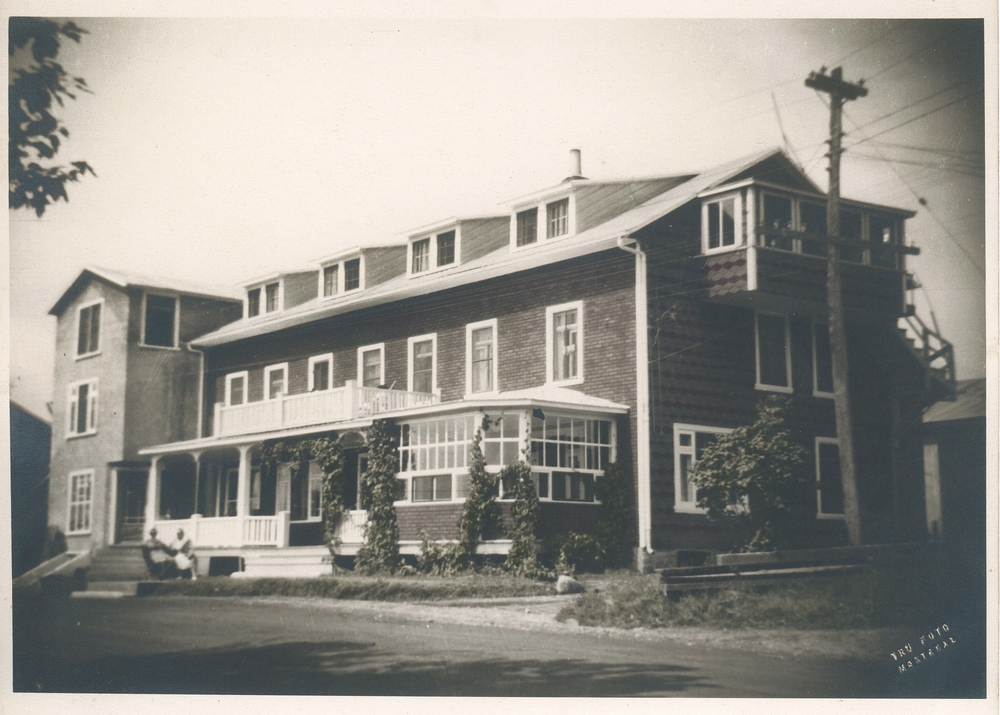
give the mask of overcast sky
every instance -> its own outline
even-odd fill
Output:
[[[502,210],[505,200],[557,183],[568,173],[568,149],[582,148],[584,176],[600,179],[697,171],[784,142],[818,185],[826,189],[824,148],[829,114],[822,97],[802,84],[809,71],[842,63],[846,80],[866,79],[869,96],[847,105],[843,196],[916,210],[906,232],[923,253],[908,262],[925,288],[916,295],[919,312],[928,319],[931,305],[946,337],[955,342],[960,379],[985,375],[983,65],[981,24],[906,19],[765,21],[752,20],[384,19],[80,19],[75,21],[89,32],[80,44],[66,43],[59,59],[94,90],[61,110],[72,135],[59,152],[60,161],[86,159],[99,175],[69,186],[70,201],[50,207],[41,220],[28,211],[10,212],[11,396],[41,414],[51,398],[55,319],[46,313],[84,266],[93,265],[232,285],[268,271],[303,264],[344,247],[396,239],[403,231],[456,214]]]

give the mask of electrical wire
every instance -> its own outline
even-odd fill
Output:
[[[935,113],[958,103],[974,97],[976,93],[970,93],[952,101],[903,122],[894,126],[878,132],[871,136],[864,138],[844,148],[848,149],[866,142],[876,137],[896,130],[911,123]],[[861,127],[855,126],[855,130],[861,129]]]

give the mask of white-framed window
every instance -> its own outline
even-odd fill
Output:
[[[542,244],[547,240],[576,235],[576,219],[575,215],[576,199],[575,195],[571,190],[567,189],[553,196],[549,196],[530,203],[522,204],[512,208],[510,224],[510,246],[512,251]]]
[[[408,371],[407,390],[414,392],[433,393],[437,391],[436,369],[437,365],[437,338],[436,333],[408,338]]]
[[[410,499],[414,502],[443,501],[452,501],[452,484],[453,478],[451,474],[416,476],[411,478],[411,492]]]
[[[321,355],[313,356],[308,359],[308,391],[323,391],[331,388],[333,380],[333,353],[329,353]]]
[[[385,379],[384,366],[384,343],[358,347],[358,383],[365,387],[378,387],[383,384]]]
[[[546,204],[546,238],[551,239],[569,234],[569,198],[564,198]]]
[[[595,484],[614,457],[615,427],[612,421],[574,416],[545,414],[538,411],[531,414],[530,442],[532,472],[539,499],[543,501],[570,501],[600,504],[596,497]],[[503,495],[510,492],[509,485],[501,485]]]
[[[716,439],[718,435],[732,432],[730,428],[675,423],[673,427],[674,437],[674,506],[676,512],[705,513],[697,504],[697,488],[689,479],[690,469],[701,456],[705,447]]]
[[[456,226],[445,231],[427,234],[411,239],[408,245],[408,276],[414,276],[448,267],[460,263],[461,242],[460,227]]]
[[[270,400],[278,398],[288,393],[287,385],[288,363],[282,363],[265,367],[264,372],[264,379],[265,399]]]
[[[98,378],[91,378],[86,380],[71,383],[68,388],[67,433],[69,437],[73,437],[96,434],[98,425],[98,410],[99,382]]]
[[[736,194],[722,196],[704,201],[702,205],[702,241],[703,253],[710,253],[729,249],[735,246],[743,244],[742,227],[742,205],[741,194]]]
[[[219,468],[216,473],[215,496],[214,504],[216,516],[225,517],[237,516],[239,470],[237,466]]]
[[[247,289],[246,312],[246,318],[252,318],[280,311],[283,303],[283,283],[280,279],[256,286]]]
[[[812,329],[813,392],[813,396],[830,398],[834,397],[832,358],[829,329],[826,323],[812,322]]]
[[[790,231],[796,230],[794,214],[794,199],[790,196],[775,193],[768,191],[761,191],[760,225],[766,228],[777,229],[784,229]],[[764,236],[763,246],[788,251],[793,251],[795,247],[795,240],[791,237]]]
[[[466,328],[466,371],[467,381],[466,390],[467,394],[494,393],[498,391],[497,338],[497,319],[468,324]]]
[[[410,273],[416,273],[425,272],[429,270],[431,265],[431,240],[429,237],[411,242],[410,246],[411,252],[411,264]]]
[[[343,261],[343,292],[349,292],[355,290],[360,290],[364,284],[364,274],[362,257],[350,259]]]
[[[538,207],[533,207],[523,211],[517,212],[515,217],[516,245],[518,247],[536,243],[538,239]]]
[[[546,381],[551,384],[566,385],[580,384],[584,382],[583,363],[584,329],[583,322],[583,301],[574,302],[548,307],[546,313]]]
[[[148,347],[175,348],[179,345],[179,298],[175,295],[161,294],[145,292],[143,296],[141,333],[142,339],[141,345]]]
[[[94,478],[94,470],[82,470],[69,473],[69,490],[67,524],[67,535],[91,533],[91,529],[93,494]]]
[[[362,289],[364,285],[364,263],[363,254],[353,258],[327,263],[321,266],[318,274],[320,295],[325,298],[334,297],[344,293]]]
[[[340,264],[336,263],[328,266],[324,266],[321,271],[321,279],[322,283],[321,296],[328,297],[335,295],[340,292]]]
[[[844,518],[844,501],[840,469],[839,442],[836,438],[816,437],[815,442],[816,476],[817,488],[817,518]]]
[[[242,372],[233,373],[226,375],[225,382],[225,402],[226,406],[230,406],[244,404],[248,402],[248,371],[240,371]]]
[[[104,301],[102,299],[81,306],[77,311],[77,342],[76,357],[80,358],[93,356],[100,352],[100,344],[101,322]]]
[[[790,336],[788,316],[755,312],[756,389],[787,393],[792,393]]]

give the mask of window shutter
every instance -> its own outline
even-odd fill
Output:
[[[68,432],[71,434],[75,434],[76,416],[78,404],[78,386],[75,385],[70,388],[69,405],[69,415]]]
[[[98,381],[96,379],[91,383],[88,398],[88,430],[96,430],[97,424],[98,389]]]

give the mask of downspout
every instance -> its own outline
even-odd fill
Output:
[[[638,493],[637,504],[638,514],[640,571],[644,566],[644,555],[653,553],[651,535],[651,479],[648,332],[647,258],[637,239],[624,235],[617,238],[617,247],[635,255],[635,315],[636,337],[637,441],[637,459]],[[627,245],[625,241],[631,241],[633,245]]]

